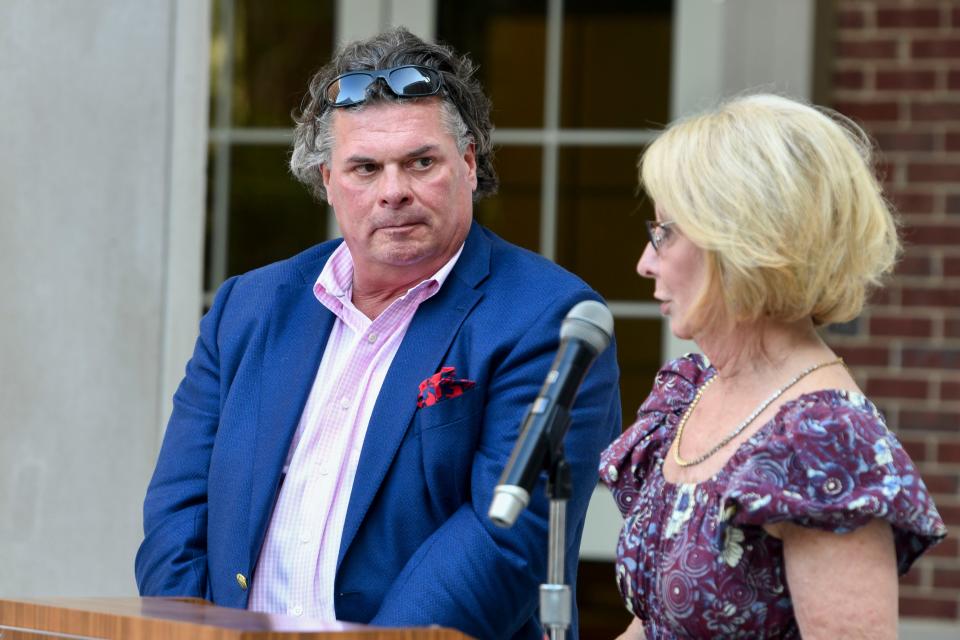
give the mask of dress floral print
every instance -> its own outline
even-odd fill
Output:
[[[600,477],[610,488],[625,521],[617,549],[617,583],[628,609],[643,621],[647,638],[710,638],[714,637],[799,638],[785,576],[781,541],[767,534],[761,525],[785,521],[839,533],[851,531],[880,517],[893,526],[899,574],[904,574],[917,557],[947,534],[943,522],[912,462],[871,402],[859,393],[828,389],[807,394],[783,404],[775,416],[741,446],[718,474],[698,484],[673,484],[665,480],[661,470],[681,415],[692,400],[698,387],[716,373],[700,355],[689,355],[669,363],[658,374],[653,391],[640,408],[636,423],[601,455]]]

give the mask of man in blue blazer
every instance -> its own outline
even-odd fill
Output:
[[[334,208],[344,238],[224,282],[201,325],[195,351],[174,399],[174,409],[144,505],[145,538],[136,558],[136,576],[142,595],[199,596],[225,606],[391,626],[440,624],[480,638],[541,638],[537,614],[538,585],[546,580],[548,506],[541,479],[528,507],[510,530],[495,527],[486,516],[493,490],[518,437],[521,420],[541,385],[557,348],[560,322],[575,303],[600,297],[579,279],[539,256],[504,242],[472,220],[473,201],[497,189],[491,159],[489,107],[469,60],[398,29],[346,47],[314,77],[296,130],[291,170]],[[611,347],[594,363],[581,388],[565,444],[574,490],[568,505],[566,581],[575,585],[579,541],[601,451],[620,430],[615,348]]]

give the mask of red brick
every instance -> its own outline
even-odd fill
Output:
[[[947,39],[929,39],[917,40],[911,43],[910,51],[911,57],[928,59],[933,58],[949,58],[960,57],[960,39],[952,38]]]
[[[935,473],[927,471],[921,473],[923,481],[930,493],[951,496],[955,495],[960,487],[960,476],[956,473]]]
[[[943,264],[943,275],[949,277],[960,276],[960,258],[956,257],[945,257]]]
[[[894,304],[894,297],[895,287],[889,286],[885,286],[887,287],[874,289],[869,292],[867,304],[871,306],[889,306]]]
[[[937,164],[927,163],[917,163],[908,165],[907,177],[910,182],[960,182],[960,164],[952,163]]]
[[[927,256],[907,256],[899,260],[894,271],[898,275],[925,276],[933,274],[931,258]]]
[[[955,8],[952,12],[952,26],[960,26],[960,8]]]
[[[910,410],[901,410],[899,418],[899,429],[910,430],[940,431],[952,433],[960,431],[960,411]],[[960,523],[960,507],[957,507],[957,522]]]
[[[923,225],[913,224],[905,229],[903,234],[905,242],[911,245],[936,246],[941,246],[956,245],[960,244],[960,224],[954,225]]]
[[[937,461],[944,463],[960,463],[960,441],[948,441],[946,442],[940,442],[937,447]]]
[[[956,558],[958,555],[958,542],[956,537],[948,537],[942,540],[928,551],[928,555],[932,556],[950,558]]]
[[[927,460],[927,439],[924,437],[902,437],[900,441],[904,449],[914,463],[919,464]]]
[[[889,352],[886,348],[867,346],[837,346],[835,350],[839,356],[843,357],[844,361],[851,366],[885,366],[889,365]]]
[[[960,119],[960,102],[934,101],[936,102],[917,102],[912,104],[910,108],[910,116],[913,121],[917,122],[924,121],[928,122],[935,121],[940,121],[955,122]]]
[[[933,8],[917,8],[915,9],[878,9],[876,16],[877,26],[881,28],[934,28],[940,26],[940,10]]]
[[[947,80],[949,89],[960,89],[960,71],[949,71]]]
[[[946,319],[944,326],[944,336],[947,338],[956,338],[960,337],[960,319]]]
[[[873,101],[866,102],[848,101],[843,101],[835,104],[835,109],[853,119],[865,122],[890,122],[898,120],[900,113],[899,103],[887,101],[883,102]]]
[[[953,194],[946,197],[945,208],[945,213],[950,214],[956,214],[960,213],[960,194]]]
[[[935,202],[934,196],[930,193],[913,191],[890,191],[885,194],[892,202],[898,212],[906,214],[928,214],[934,212]],[[881,147],[891,151],[891,147],[887,147],[884,142],[880,141]],[[881,140],[880,135],[877,140]]]
[[[900,378],[877,378],[870,376],[866,386],[867,395],[887,398],[926,399],[928,395],[928,383],[924,380],[907,380]]]
[[[875,163],[874,171],[878,181],[886,184],[884,188],[889,189],[891,184],[896,180],[896,171],[897,163],[889,158],[885,160],[881,160]]]
[[[865,75],[862,71],[856,70],[845,70],[833,72],[833,85],[835,89],[860,89],[864,87],[865,83]]]
[[[921,90],[925,91],[934,89],[936,86],[936,72],[927,70],[907,71],[879,71],[876,75],[875,85],[878,90]]]
[[[899,602],[899,615],[909,617],[920,617],[944,619],[951,620],[957,617],[958,605],[956,598],[936,599],[932,596],[914,597],[901,595]]]
[[[960,307],[960,288],[952,287],[931,287],[923,288],[916,286],[903,288],[901,295],[903,304],[909,306],[959,307]]]
[[[869,330],[872,336],[888,336],[927,337],[931,335],[933,326],[931,320],[927,318],[915,318],[899,316],[875,315],[870,319]]]
[[[865,23],[865,19],[863,11],[858,8],[849,9],[837,11],[836,18],[838,27],[842,29],[855,28],[859,28],[863,27]]]
[[[874,136],[881,150],[888,152],[897,151],[933,151],[935,148],[935,136],[931,133],[919,133],[898,132],[894,133],[879,133]]]
[[[960,381],[942,381],[940,387],[940,399],[947,401],[960,401]]]
[[[934,568],[933,586],[939,588],[960,589],[960,569]]]
[[[922,581],[923,573],[918,563],[913,565],[907,573],[899,578],[899,586],[920,586]]]
[[[891,59],[896,57],[897,53],[897,44],[895,40],[891,39],[882,39],[880,40],[841,40],[836,43],[836,55],[837,59]]]
[[[902,367],[913,367],[947,369],[960,369],[960,348],[930,347],[904,348],[902,355]]]
[[[960,133],[948,133],[944,138],[944,146],[945,150],[950,151],[960,151]]]
[[[960,524],[960,506],[940,504],[938,506],[938,510],[945,524],[949,527],[952,525],[956,525]]]

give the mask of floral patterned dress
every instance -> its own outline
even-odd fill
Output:
[[[781,542],[764,531],[762,524],[786,521],[839,533],[848,532],[881,517],[893,526],[899,574],[904,574],[917,557],[947,534],[943,523],[915,467],[874,406],[862,394],[839,390],[816,391],[782,404],[775,417],[742,444],[720,472],[698,484],[672,484],[664,479],[662,468],[680,418],[699,386],[716,372],[700,355],[689,355],[669,363],[658,373],[653,391],[639,409],[637,422],[601,455],[600,478],[611,490],[625,521],[617,549],[617,583],[628,609],[643,621],[647,638],[799,638],[799,634],[785,575]]]

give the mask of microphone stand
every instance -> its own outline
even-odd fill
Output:
[[[563,640],[571,623],[572,604],[570,587],[565,584],[565,551],[566,511],[567,503],[572,494],[572,484],[570,468],[564,456],[561,436],[555,446],[550,448],[547,461],[549,472],[546,493],[550,500],[549,517],[548,568],[547,583],[540,586],[540,615],[543,628],[549,632],[550,640]],[[561,434],[566,432],[566,428],[558,430]],[[569,424],[569,413],[565,422]]]

